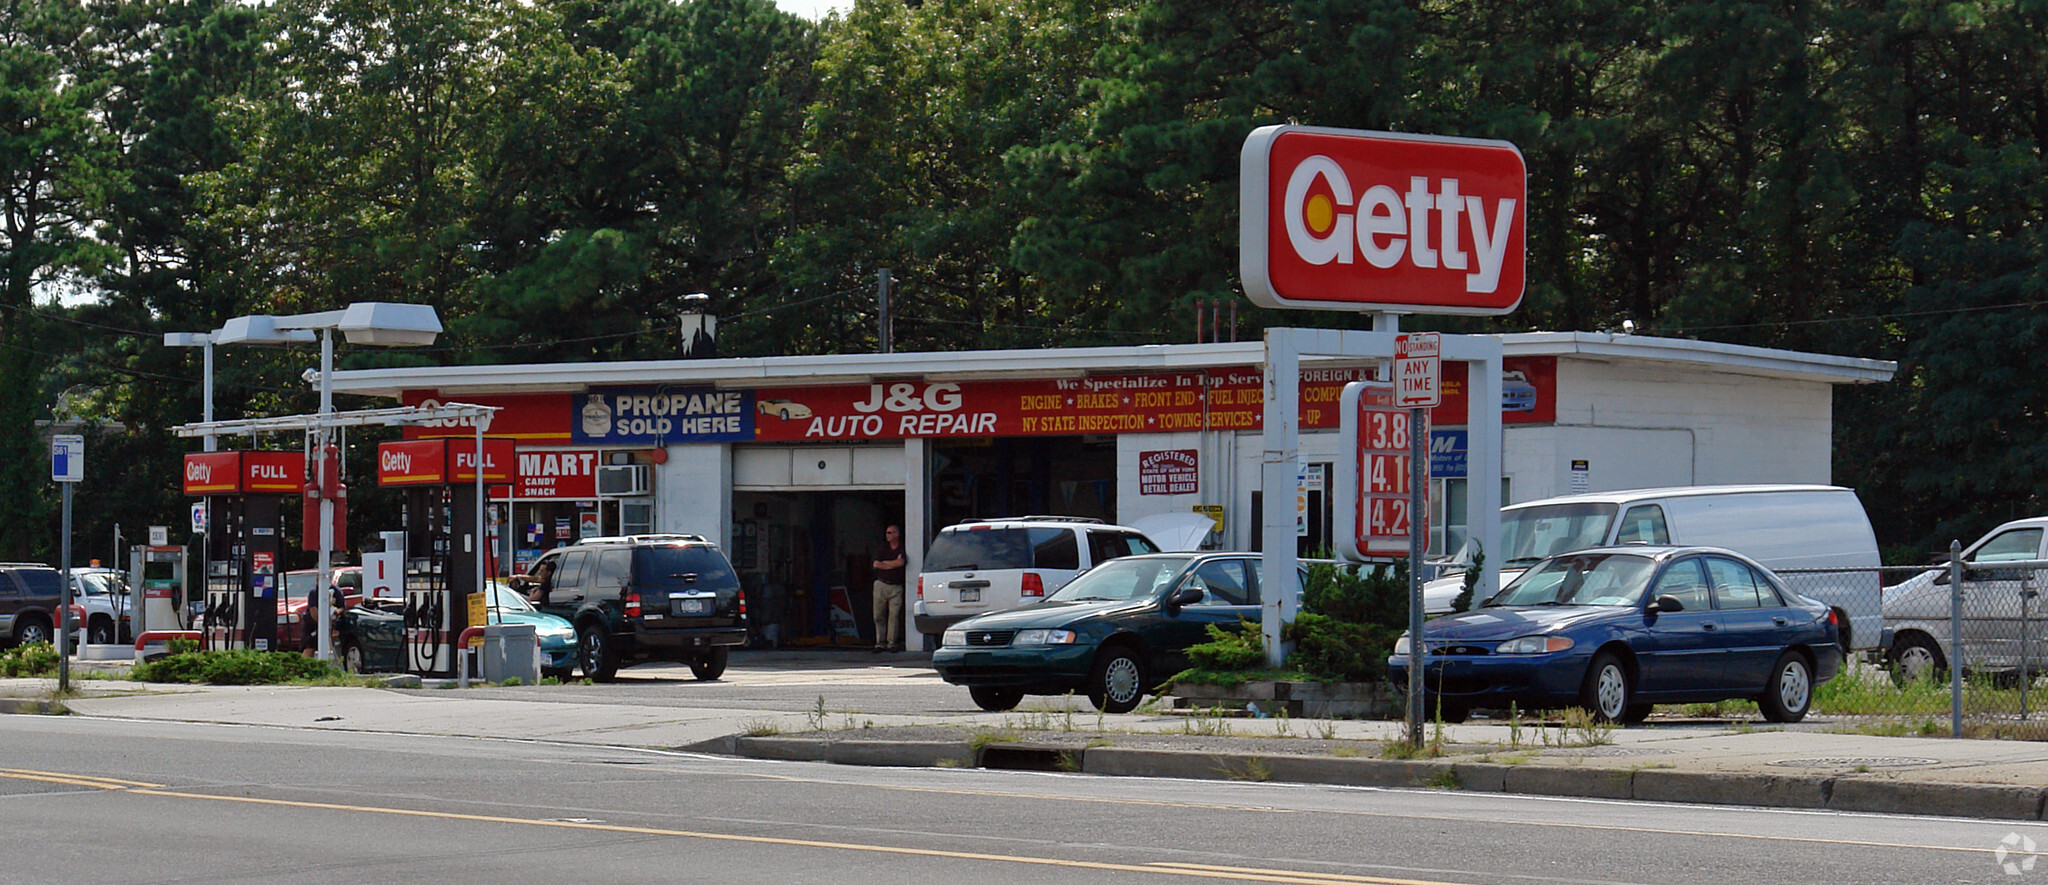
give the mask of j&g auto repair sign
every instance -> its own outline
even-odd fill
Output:
[[[1293,126],[1267,126],[1253,131],[1241,150],[1240,265],[1247,297],[1265,307],[1492,315],[1513,312],[1523,296],[1527,177],[1521,153],[1511,142]]]

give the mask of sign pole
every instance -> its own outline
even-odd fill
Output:
[[[61,577],[60,602],[55,645],[58,654],[60,695],[69,692],[69,645],[73,628],[71,570],[72,496],[73,486],[82,479],[84,460],[84,439],[82,435],[61,434],[51,437],[51,478],[61,486],[61,520],[60,559]]]
[[[1424,685],[1423,668],[1424,647],[1423,636],[1424,604],[1421,568],[1426,546],[1423,517],[1425,498],[1428,409],[1414,407],[1410,412],[1410,526],[1408,568],[1409,612],[1408,711],[1410,745],[1420,747],[1423,741],[1423,722],[1428,713],[1423,700]]]

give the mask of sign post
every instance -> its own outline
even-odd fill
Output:
[[[59,627],[55,642],[59,663],[59,694],[68,693],[69,649],[74,627],[72,618],[71,547],[73,486],[82,480],[84,464],[84,439],[82,435],[61,434],[52,436],[52,480],[61,486],[61,518],[60,561],[63,573],[60,601]]]
[[[1395,354],[1396,404],[1411,410],[1411,513],[1426,513],[1428,412],[1440,402],[1440,369],[1441,341],[1438,333],[1411,333],[1396,335]],[[1408,571],[1410,604],[1409,619],[1410,650],[1408,665],[1408,730],[1411,745],[1419,746],[1423,739],[1423,722],[1429,712],[1423,708],[1424,675],[1423,670],[1423,582],[1420,569],[1426,550],[1425,532],[1418,530],[1411,533]]]

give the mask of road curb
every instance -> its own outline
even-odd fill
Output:
[[[1279,782],[1389,788],[1422,788],[1564,797],[1935,815],[2012,820],[2048,820],[2048,788],[1998,784],[1938,783],[1872,778],[1678,771],[1327,756],[1263,755],[1185,750],[1102,747],[1075,748],[1025,742],[994,742],[979,747],[956,741],[891,741],[741,736],[724,744],[730,754],[750,758],[899,767],[965,767],[1067,771],[1104,776]],[[721,742],[704,742],[692,748],[717,753]]]
[[[50,700],[26,698],[0,698],[0,714],[23,714],[56,715],[68,714],[69,710],[62,703]]]
[[[2000,819],[2043,820],[2045,790],[2041,787],[1988,784],[1931,784],[1913,781],[1872,778],[1837,778],[1829,804],[1829,809],[1846,811],[1905,812],[1949,816]]]
[[[1829,808],[1834,778],[1737,773],[1687,772],[1644,768],[1635,772],[1632,781],[1632,799],[1647,801],[1795,808]]]

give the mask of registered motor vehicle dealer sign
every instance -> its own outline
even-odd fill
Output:
[[[1496,316],[1514,311],[1523,296],[1526,214],[1526,169],[1518,148],[1504,141],[1293,126],[1269,126],[1254,130],[1242,147],[1240,181],[1240,263],[1244,289],[1251,301],[1267,307]]]

